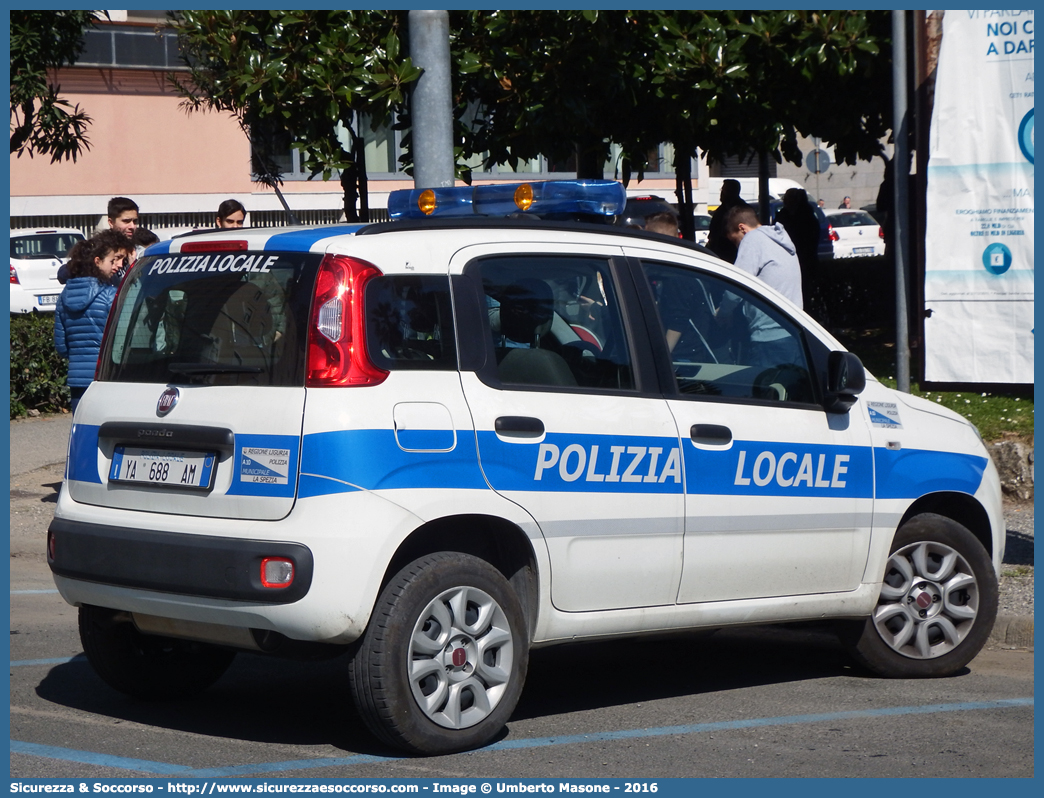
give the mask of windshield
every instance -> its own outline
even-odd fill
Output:
[[[308,313],[319,256],[299,253],[215,253],[159,255],[142,258],[130,273],[119,293],[101,356],[99,379],[115,381],[214,385],[303,386]]]
[[[78,233],[71,232],[67,233],[51,233],[12,237],[10,241],[11,247],[11,259],[36,259],[67,258],[69,250],[85,237]]]

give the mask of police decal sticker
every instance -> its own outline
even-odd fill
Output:
[[[285,449],[254,447],[243,447],[240,451],[240,481],[248,483],[283,485],[288,485],[290,457],[291,453],[289,449]]]
[[[868,402],[867,405],[871,424],[875,427],[895,429],[902,428],[902,424],[899,415],[896,403],[880,402]]]

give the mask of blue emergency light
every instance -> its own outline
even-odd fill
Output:
[[[391,219],[414,219],[436,217],[502,216],[522,214],[539,216],[581,213],[609,217],[621,214],[626,203],[626,193],[622,183],[610,180],[564,180],[426,189],[398,190],[389,193],[388,209]]]

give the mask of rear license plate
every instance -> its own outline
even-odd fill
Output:
[[[50,295],[42,295],[38,296],[38,304],[42,306],[45,305],[49,306],[52,305],[56,305],[60,295],[56,294]]]
[[[853,253],[857,255],[871,255],[875,252],[873,247],[853,247]]]
[[[181,487],[209,489],[217,456],[213,453],[181,451],[116,446],[109,474],[110,481],[171,487]]]

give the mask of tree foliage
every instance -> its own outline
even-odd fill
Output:
[[[712,160],[758,152],[800,163],[797,134],[820,137],[850,164],[882,153],[880,141],[890,128],[890,21],[887,11],[532,11],[451,11],[458,170],[467,179],[465,163],[481,156],[486,170],[496,164],[512,165],[541,156],[561,163],[576,155],[578,176],[599,176],[614,144],[624,153],[619,171],[625,179],[653,168],[648,156],[664,141],[675,145],[675,170],[684,181],[691,159],[701,152]],[[191,79],[177,82],[188,107],[231,111],[254,137],[255,151],[264,157],[264,143],[274,135],[303,152],[305,168],[315,176],[358,167],[362,154],[359,114],[366,114],[375,129],[396,114],[400,128],[409,131],[408,87],[420,74],[405,54],[405,13],[368,11],[182,11],[176,17],[182,48],[192,67]],[[352,124],[349,153],[337,135],[336,121]],[[409,171],[409,132],[403,166]]]
[[[255,174],[280,176],[273,157],[284,148],[295,147],[302,153],[304,170],[328,180],[334,172],[356,169],[363,153],[360,120],[364,114],[373,129],[388,123],[392,113],[406,102],[406,86],[421,74],[404,53],[401,13],[382,11],[182,11],[172,18],[178,31],[180,47],[192,70],[187,79],[172,78],[188,110],[215,110],[233,114],[252,140]],[[343,139],[349,137],[347,150]]]
[[[82,51],[84,31],[93,25],[96,11],[38,11],[10,10],[10,47],[11,69],[10,104],[11,123],[10,152],[20,157],[23,153],[50,155],[52,163],[70,159],[75,162],[81,152],[91,147],[86,132],[92,120],[85,112],[60,97],[61,87],[51,82],[51,73],[64,66],[73,65]]]
[[[756,151],[800,162],[796,133],[822,137],[847,162],[880,154],[880,140],[889,128],[890,99],[889,20],[886,12],[844,11],[487,11],[455,12],[453,50],[459,76],[458,109],[465,155],[484,154],[487,167],[543,155],[561,159],[572,149],[597,153],[592,163],[601,166],[615,141],[641,174],[648,151],[663,141],[674,143],[679,157],[692,157],[699,149],[715,160]]]

